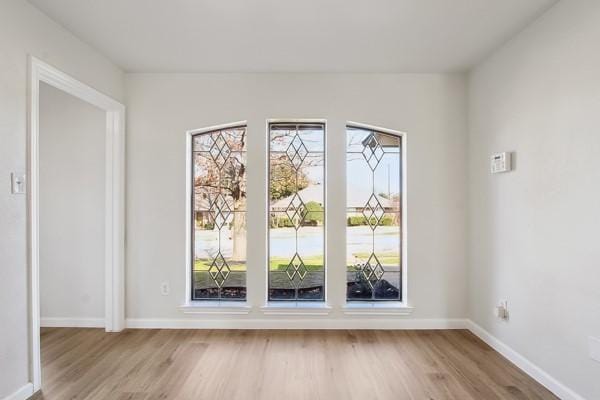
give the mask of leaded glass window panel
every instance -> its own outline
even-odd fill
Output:
[[[269,283],[268,298],[272,301],[323,301],[325,294],[325,266],[324,262],[325,242],[324,236],[325,212],[325,136],[325,125],[304,123],[302,124],[270,124],[269,129],[270,148],[269,157]]]
[[[246,127],[241,126],[193,135],[193,184],[192,259],[192,300],[245,300],[246,294]]]
[[[387,300],[398,301],[402,299],[402,178],[402,144],[400,136],[366,129],[348,126],[347,131],[347,238],[347,301],[382,301]]]

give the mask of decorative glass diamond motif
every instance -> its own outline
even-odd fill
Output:
[[[302,123],[291,121],[268,124],[269,137],[268,204],[269,221],[268,228],[269,263],[268,272],[268,301],[324,301],[326,288],[325,281],[324,243],[325,223],[325,194],[323,189],[325,174],[325,125],[320,123]],[[311,256],[310,263],[305,264],[302,259]],[[281,243],[280,238],[285,238],[285,244]],[[304,190],[308,188],[315,190]]]
[[[288,147],[286,153],[292,164],[296,170],[299,168],[308,154],[308,150],[299,136],[296,134],[294,138]]]
[[[225,225],[231,221],[232,211],[226,199],[222,194],[218,194],[214,201],[211,203],[209,211],[217,228],[220,229]]]
[[[373,170],[375,170],[385,153],[382,148],[375,135],[372,132],[366,140],[363,148],[362,153],[369,166]]]
[[[290,202],[290,203],[286,209],[286,213],[288,217],[294,226],[296,230],[301,226],[305,218],[308,213],[308,211],[300,196],[296,193]]]
[[[374,253],[372,253],[368,261],[364,265],[362,271],[363,276],[368,282],[371,288],[381,279],[385,272],[378,259]]]
[[[229,157],[231,150],[221,132],[218,132],[212,136],[213,144],[210,149],[209,152],[213,160],[219,169],[221,169]]]
[[[229,275],[231,270],[221,253],[219,252],[218,254],[212,262],[208,270],[211,277],[217,286],[221,288],[224,283]]]
[[[191,300],[246,300],[246,256],[247,252],[246,227],[246,140],[247,134],[245,125],[194,133],[192,137],[193,146],[191,150],[193,176],[190,183],[192,189],[191,206],[192,216],[190,237],[192,278],[191,281]]]
[[[402,286],[405,279],[402,268],[404,260],[402,254],[404,209],[402,205],[404,172],[403,167],[403,156],[404,139],[401,135],[370,128],[346,125],[346,165],[356,176],[360,174],[364,181],[359,183],[364,189],[357,208],[355,201],[349,195],[346,201],[347,233],[356,238],[345,245],[348,263],[346,276],[347,290],[346,298],[350,301],[401,301],[404,295]],[[347,179],[346,188],[349,194],[355,192],[357,182]],[[363,231],[365,224],[370,228],[370,233]],[[311,210],[307,195],[302,195]],[[311,211],[306,220],[312,220]]]
[[[306,267],[298,253],[296,253],[288,265],[286,269],[287,274],[289,279],[297,285],[302,281],[303,281],[308,271]]]
[[[379,201],[375,194],[371,194],[369,199],[362,212],[367,222],[373,231],[377,226],[378,226],[385,213],[385,210]]]

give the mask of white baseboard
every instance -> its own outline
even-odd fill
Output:
[[[518,367],[542,385],[552,392],[562,400],[586,400],[574,391],[557,380],[548,373],[500,340],[471,320],[467,320],[467,326],[469,330],[483,341]]]
[[[28,383],[22,387],[15,392],[8,396],[3,399],[4,400],[25,400],[32,396],[34,393],[33,389],[33,385],[32,383]]]
[[[126,322],[126,327],[136,329],[418,329],[466,329],[467,320],[463,319],[373,319],[364,318],[358,319],[298,319],[191,319],[142,319],[128,318]]]
[[[61,327],[84,328],[105,328],[105,319],[101,318],[59,318],[49,317],[47,318],[41,318],[40,323],[40,327]]]

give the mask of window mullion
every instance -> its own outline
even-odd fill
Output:
[[[265,305],[267,288],[267,254],[266,250],[268,233],[266,224],[267,218],[267,207],[265,201],[267,193],[268,172],[266,167],[268,150],[268,142],[264,122],[259,120],[249,120],[247,127],[248,131],[247,154],[248,159],[247,186],[249,212],[247,216],[248,222],[247,226],[248,242],[248,269],[247,278],[248,304],[253,307],[260,307]]]
[[[326,258],[327,272],[326,279],[328,304],[335,307],[345,305],[346,291],[346,286],[345,223],[346,185],[346,158],[345,152],[339,150],[345,148],[346,143],[345,128],[345,120],[328,119],[327,130],[326,155],[326,175],[327,179],[326,196],[327,211],[326,222],[327,229],[326,236]]]

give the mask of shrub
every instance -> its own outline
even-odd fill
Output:
[[[286,217],[277,218],[277,221],[276,226],[280,228],[287,227],[292,227],[294,226],[291,220],[286,216]]]
[[[206,222],[204,225],[204,229],[209,230],[213,230],[214,228],[214,223],[210,222]]]
[[[323,207],[317,202],[313,201],[309,201],[306,205],[307,214],[305,218],[305,224],[308,225],[315,226],[323,222],[323,218],[324,216],[323,211]]]
[[[380,221],[380,225],[385,226],[389,226],[393,225],[393,217],[389,216],[385,215],[387,216],[382,217],[382,218]]]
[[[361,216],[351,216],[347,218],[347,226],[356,226],[367,225],[367,220],[364,216],[360,215]],[[392,226],[394,221],[392,216],[384,215],[379,222],[379,226]],[[371,224],[375,224],[377,220],[373,217],[371,220]]]
[[[347,225],[350,226],[355,226],[366,225],[366,218],[363,216],[351,216],[347,218]]]

